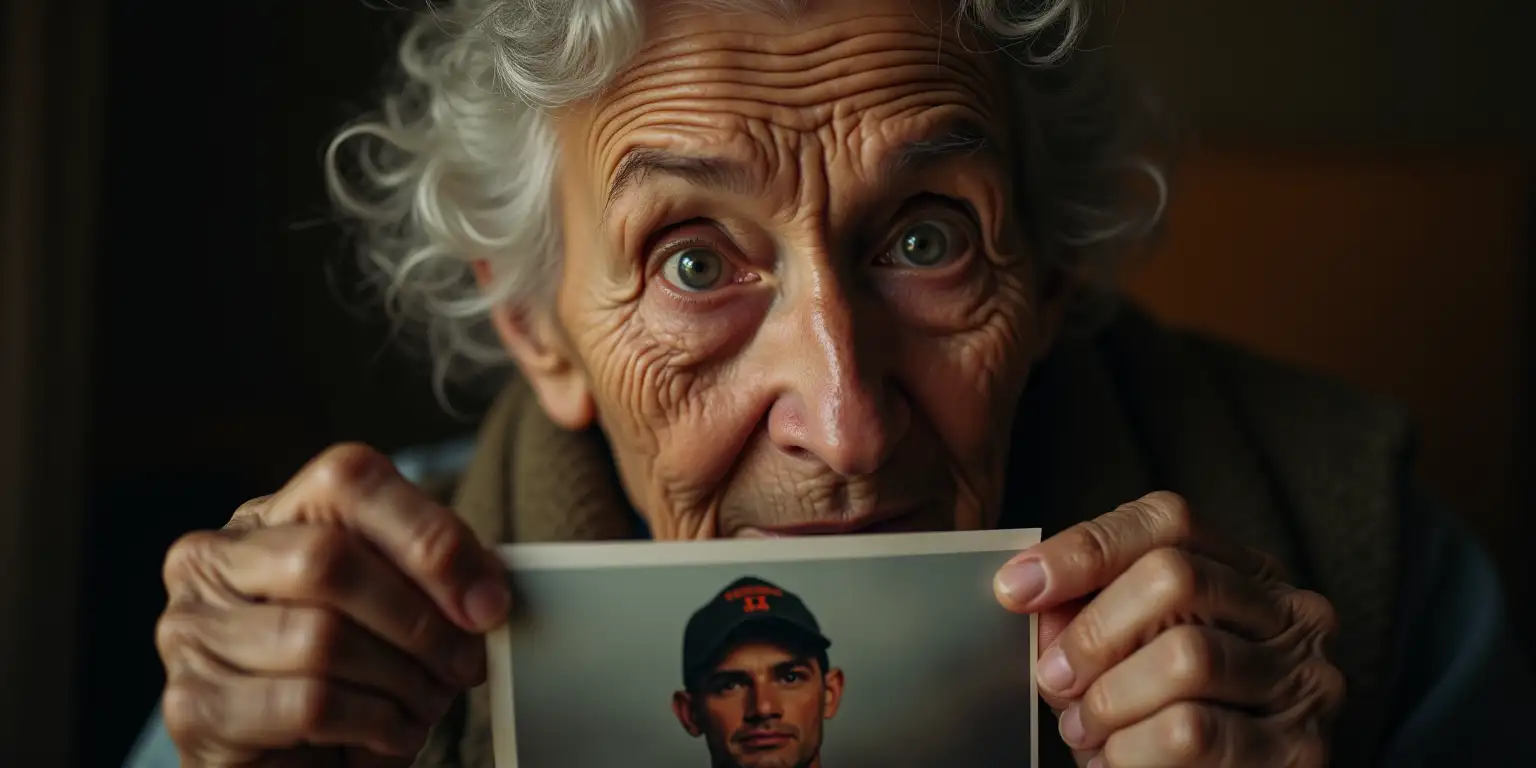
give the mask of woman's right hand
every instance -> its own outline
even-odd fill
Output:
[[[505,621],[512,598],[499,560],[452,511],[435,503],[397,473],[387,458],[364,446],[340,444],[313,460],[276,494],[244,504],[222,530],[190,533],[170,548],[163,567],[169,601],[157,627],[157,646],[168,675],[162,708],[166,727],[187,766],[408,765],[424,743],[429,727],[443,716],[458,693],[483,681],[485,673],[484,633]]]

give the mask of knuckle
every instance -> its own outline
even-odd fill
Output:
[[[225,527],[226,529],[235,530],[249,527],[260,518],[272,500],[272,494],[249,500],[238,507]]]
[[[1341,671],[1329,663],[1319,660],[1312,660],[1296,665],[1288,676],[1283,700],[1277,711],[1288,713],[1286,718],[1295,718],[1299,721],[1314,717],[1327,722],[1335,716],[1343,704],[1347,690],[1347,680]]]
[[[1305,674],[1311,681],[1312,694],[1316,699],[1318,712],[1329,719],[1341,709],[1345,699],[1348,685],[1345,675],[1334,665],[1319,661],[1316,661],[1303,666],[1310,671]]]
[[[329,526],[302,526],[302,536],[296,540],[288,554],[284,569],[284,579],[291,590],[297,593],[310,594],[324,591],[336,587],[346,574],[352,546],[351,536],[343,529]]]
[[[1065,558],[1068,568],[1078,573],[1100,573],[1108,566],[1112,549],[1112,537],[1106,526],[1100,522],[1091,520],[1079,523],[1063,534],[1064,542]]]
[[[309,672],[322,672],[327,670],[339,651],[343,629],[343,623],[340,617],[330,610],[295,606],[284,606],[279,613],[279,625],[275,633],[283,647],[283,651],[301,670]]]
[[[406,555],[412,563],[425,572],[433,574],[447,574],[451,572],[466,544],[463,526],[454,515],[445,509],[434,507],[428,512],[418,516],[412,521],[408,539],[410,543]]]
[[[444,649],[450,645],[445,626],[432,609],[421,610],[412,620],[404,640],[407,650],[413,654],[420,656],[432,654],[446,654],[450,651]]]
[[[178,586],[210,566],[220,566],[223,561],[222,544],[226,542],[221,535],[212,531],[194,531],[181,536],[168,549],[162,565],[162,579],[168,590],[175,594]]]
[[[1143,556],[1140,562],[1141,567],[1145,572],[1144,576],[1147,590],[1157,604],[1167,609],[1186,605],[1194,601],[1200,587],[1200,574],[1185,552],[1171,548],[1160,548],[1152,551]]]
[[[1113,722],[1117,706],[1117,702],[1108,685],[1104,685],[1101,679],[1090,686],[1083,695],[1080,703],[1084,720],[1100,723],[1106,723]]]
[[[327,721],[334,698],[334,691],[324,680],[313,678],[300,678],[271,683],[268,689],[270,711],[281,713],[281,719],[299,733],[312,734],[321,730]]]
[[[155,630],[155,644],[158,652],[163,659],[169,658],[178,654],[184,649],[201,643],[206,633],[203,617],[194,611],[179,609],[167,609],[157,620]]]
[[[1340,620],[1333,604],[1324,596],[1317,592],[1306,590],[1296,590],[1292,596],[1295,611],[1311,628],[1325,636],[1330,637],[1338,633]]]
[[[341,443],[328,448],[314,460],[309,469],[307,480],[313,490],[321,494],[335,497],[369,492],[394,471],[387,457],[367,445],[356,443]]]
[[[1193,514],[1189,504],[1181,495],[1168,491],[1156,491],[1142,498],[1137,504],[1142,515],[1148,518],[1153,530],[1166,531],[1173,539],[1182,541],[1192,536],[1195,526]]]
[[[217,710],[219,698],[206,682],[193,678],[184,678],[168,684],[163,692],[161,702],[161,715],[167,733],[176,744],[183,747],[191,745],[209,736],[208,730],[225,720]]]
[[[1215,739],[1213,723],[1205,710],[1200,706],[1186,702],[1174,705],[1167,712],[1162,732],[1159,736],[1165,752],[1179,764],[1195,762],[1209,751]]]
[[[1076,665],[1078,659],[1095,660],[1103,658],[1110,653],[1112,643],[1108,629],[1104,626],[1104,616],[1090,604],[1072,622],[1059,640],[1059,646]]]
[[[1169,630],[1170,642],[1169,656],[1166,660],[1168,674],[1182,691],[1192,694],[1204,691],[1215,677],[1217,667],[1213,641],[1200,628],[1184,625]]]

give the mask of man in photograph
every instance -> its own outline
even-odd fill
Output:
[[[843,672],[829,667],[827,650],[831,643],[822,633],[817,621],[799,597],[759,578],[745,577],[733,582],[692,615],[685,629],[683,648],[683,689],[673,695],[673,709],[684,729],[693,737],[705,736],[712,768],[820,768],[825,721],[835,717],[843,692]]]

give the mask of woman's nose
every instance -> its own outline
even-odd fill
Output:
[[[844,477],[874,474],[892,454],[910,425],[910,408],[891,382],[889,345],[896,343],[891,327],[877,328],[883,313],[850,296],[831,275],[821,276],[784,315],[785,321],[793,323],[792,342],[780,350],[783,359],[776,361],[785,391],[770,413],[770,438],[782,449],[814,457]]]

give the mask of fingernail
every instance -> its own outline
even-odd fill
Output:
[[[487,631],[501,624],[506,618],[510,603],[510,594],[504,580],[499,576],[479,583],[472,588],[465,597],[464,609],[470,620],[479,631]]]
[[[1073,704],[1064,711],[1060,719],[1060,733],[1068,745],[1076,746],[1082,742],[1085,733],[1082,723],[1079,705]]]
[[[1096,755],[1086,764],[1086,768],[1106,768],[1106,763],[1102,756]]]
[[[1039,596],[1044,591],[1046,584],[1046,575],[1038,560],[1029,559],[1004,567],[998,576],[999,586],[1004,596],[1012,603],[1019,606],[1025,605]]]
[[[1052,647],[1043,656],[1038,663],[1037,678],[1041,686],[1054,693],[1062,693],[1071,687],[1075,679],[1075,675],[1065,655],[1059,647]]]

